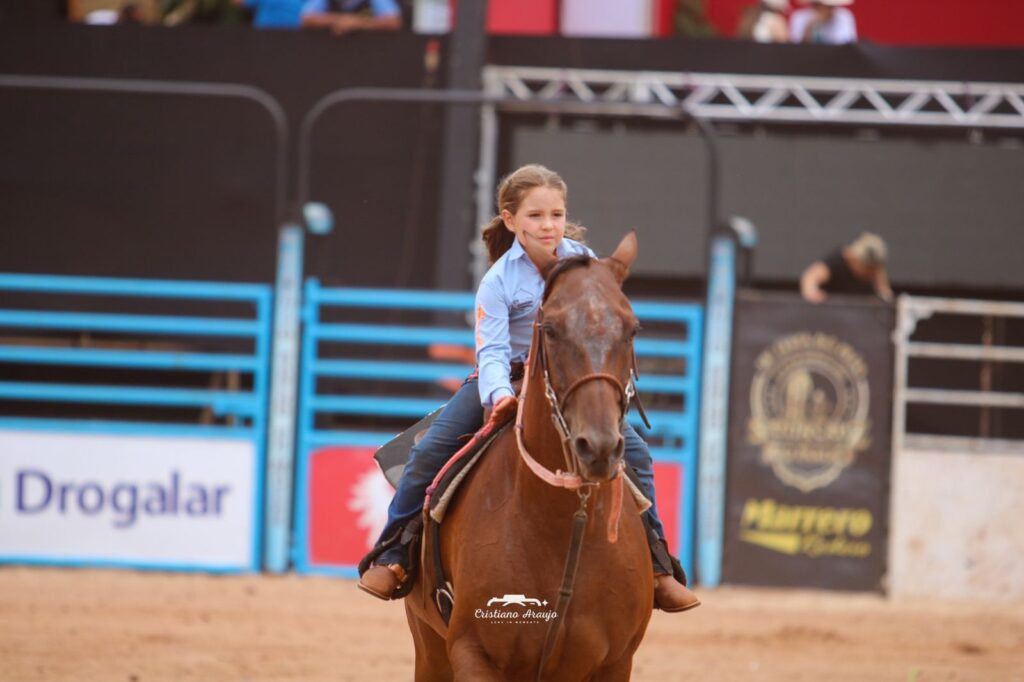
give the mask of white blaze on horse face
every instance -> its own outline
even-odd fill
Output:
[[[570,307],[567,316],[568,329],[585,330],[582,337],[578,341],[590,363],[589,372],[606,372],[606,366],[614,344],[623,337],[624,332],[623,321],[606,299],[598,291],[588,288],[584,296],[577,305]]]

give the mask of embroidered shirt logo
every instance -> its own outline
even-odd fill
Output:
[[[486,316],[485,310],[482,305],[478,305],[476,312],[476,323],[475,336],[477,349],[483,346],[481,331],[481,325]]]

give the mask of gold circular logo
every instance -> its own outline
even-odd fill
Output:
[[[757,358],[751,388],[751,418],[748,425],[748,442],[762,447],[762,459],[781,481],[804,492],[829,485],[855,460],[856,454],[870,445],[868,410],[869,404],[866,362],[851,346],[827,334],[802,332],[779,339]]]

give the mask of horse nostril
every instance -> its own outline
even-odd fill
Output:
[[[624,439],[621,434],[613,438],[590,438],[581,435],[574,438],[573,444],[577,455],[581,460],[591,462],[598,460],[614,460],[622,456],[624,451]]]

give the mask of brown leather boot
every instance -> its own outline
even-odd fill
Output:
[[[654,599],[655,607],[667,612],[679,612],[693,609],[701,604],[699,598],[688,588],[676,580],[673,576],[666,574],[656,574],[655,579]]]
[[[396,563],[385,566],[379,565],[372,566],[362,575],[358,584],[358,588],[382,600],[391,600],[396,589],[405,581],[406,573],[402,566]]]

